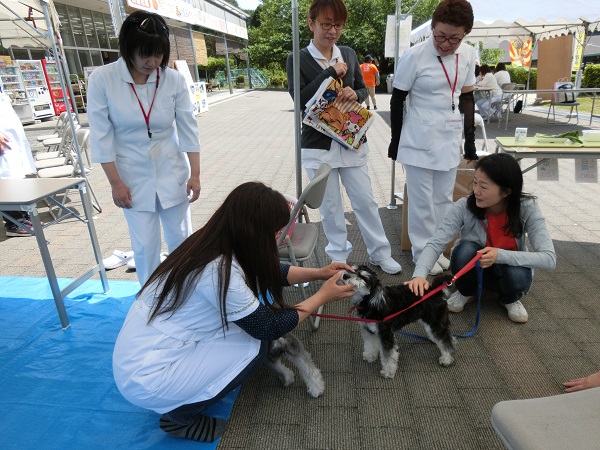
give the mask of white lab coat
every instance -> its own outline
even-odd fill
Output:
[[[459,165],[461,157],[462,130],[445,130],[445,120],[450,117],[461,118],[458,107],[461,90],[464,86],[475,85],[475,53],[473,47],[462,42],[455,53],[441,58],[451,83],[454,84],[457,64],[455,55],[458,55],[458,75],[454,97],[455,111],[451,109],[452,102],[451,89],[443,69],[437,57],[438,53],[434,46],[433,38],[431,37],[426,41],[413,47],[402,54],[396,69],[393,88],[409,92],[408,108],[404,118],[397,160],[401,163],[434,170],[448,170]]]
[[[0,93],[0,132],[9,139],[8,145],[12,148],[7,148],[2,156],[0,156],[0,178],[23,179],[29,174],[36,173],[36,169],[31,150],[30,145],[27,139],[21,122],[17,114],[13,109],[10,98],[5,93]]]
[[[189,176],[189,165],[185,152],[200,152],[197,125],[185,79],[181,73],[169,68],[161,70],[158,90],[150,116],[151,140],[148,136],[146,124],[135,94],[131,87],[133,80],[123,59],[101,67],[92,72],[88,84],[88,116],[91,132],[92,161],[99,163],[114,162],[121,178],[132,193],[132,211],[156,211],[156,197],[164,209],[188,201],[186,187]],[[148,114],[156,86],[156,72],[152,72],[145,85],[136,85],[135,90]]]
[[[249,315],[258,308],[259,302],[245,282],[243,271],[235,261],[232,265],[230,285],[227,294],[227,327],[222,326],[219,294],[218,275],[220,259],[209,263],[195,283],[190,297],[177,311],[159,316],[148,325],[148,319],[155,292],[152,287],[147,288],[133,304],[117,338],[113,355],[113,371],[117,387],[124,397],[135,405],[161,413],[165,413],[185,404],[195,403],[213,398],[225,388],[259,353],[261,341],[250,336],[233,322]]]

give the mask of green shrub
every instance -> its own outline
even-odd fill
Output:
[[[600,64],[587,64],[584,70],[582,80],[582,88],[596,88],[600,87]]]
[[[528,70],[527,68],[520,66],[514,66],[509,65],[506,70],[510,73],[511,81],[518,84],[522,84],[526,85],[529,76],[529,89],[536,89],[537,83],[537,68],[531,68]]]
[[[245,84],[245,76],[243,74],[239,74],[236,78],[236,84]]]

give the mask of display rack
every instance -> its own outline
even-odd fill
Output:
[[[0,82],[3,91],[11,98],[13,107],[23,124],[33,123],[35,120],[33,108],[27,97],[25,89],[22,80],[19,68],[15,66],[7,66],[5,67],[0,67]]]
[[[67,110],[66,101],[68,97],[68,91],[65,95],[60,83],[60,78],[57,66],[55,62],[45,60],[41,60],[44,71],[44,73],[48,86],[53,108],[56,115],[59,115]]]
[[[27,96],[33,108],[35,118],[38,119],[49,117],[53,117],[55,114],[41,61],[33,60],[15,60],[20,70],[22,77],[23,84],[25,88]]]
[[[86,112],[86,95],[85,82],[77,75],[71,75],[71,85],[73,93],[74,100],[78,111],[82,112]]]

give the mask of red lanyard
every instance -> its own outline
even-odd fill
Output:
[[[448,82],[449,87],[451,88],[452,99],[452,103],[451,105],[453,113],[455,110],[454,95],[457,83],[458,71],[458,61],[459,57],[457,53],[456,56],[456,69],[454,81],[454,85],[451,84],[450,79],[450,78],[443,62],[440,56],[437,56],[438,60],[442,66],[443,69]]]
[[[152,135],[150,128],[150,117],[152,109],[156,96],[159,85],[160,76],[159,71],[159,68],[155,69],[157,73],[155,89],[154,95],[149,109],[148,114],[146,114],[145,110],[140,100],[133,83],[129,83],[137,99],[143,115],[147,126],[148,137],[151,139]]]

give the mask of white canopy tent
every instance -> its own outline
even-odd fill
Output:
[[[556,0],[548,0],[544,3],[543,10],[534,2],[524,2],[520,0],[504,0],[500,2],[492,2],[485,0],[470,0],[474,10],[475,22],[472,32],[468,35],[467,40],[475,42],[482,41],[486,47],[497,47],[500,42],[510,40],[519,40],[523,41],[533,37],[537,41],[553,37],[575,33],[584,28],[590,33],[600,28],[600,2],[591,2],[583,0],[573,0],[566,3]],[[423,24],[411,32],[411,43],[416,43],[426,38],[431,32],[431,26],[430,21]]]
[[[75,98],[71,86],[68,67],[57,46],[59,19],[52,0],[0,0],[0,40],[5,48],[11,45],[22,47],[26,46],[47,47],[57,63],[62,92],[69,92],[71,99]],[[73,142],[76,152],[81,176],[88,182],[78,142],[76,138]],[[75,129],[73,117],[68,115],[71,128]],[[92,201],[93,206],[101,213],[100,205]],[[73,108],[77,118],[77,108]]]

